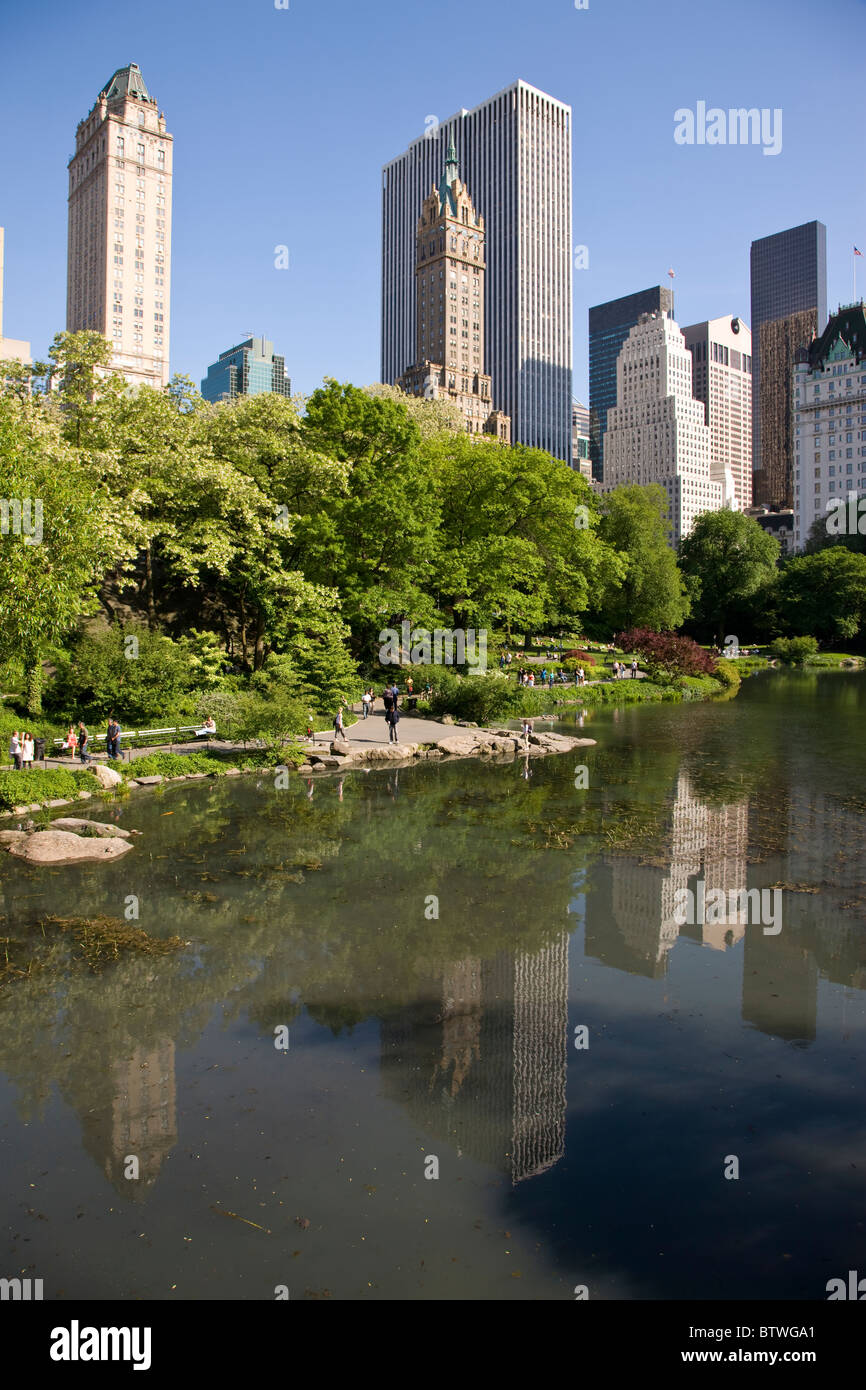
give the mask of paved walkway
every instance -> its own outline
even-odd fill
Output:
[[[465,731],[458,726],[443,724],[431,719],[420,718],[406,714],[401,706],[399,711],[401,715],[398,726],[398,741],[402,743],[431,743],[440,738],[456,735]],[[383,709],[377,709],[365,720],[359,717],[358,722],[345,730],[347,741],[365,746],[381,745],[389,743],[389,727],[385,722]],[[315,735],[315,742],[329,744],[333,738],[333,731],[323,731]]]

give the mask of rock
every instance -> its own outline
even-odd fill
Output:
[[[105,789],[111,789],[121,784],[123,781],[121,774],[114,769],[102,764],[94,763],[90,763],[90,772],[95,776],[101,787]]]
[[[184,780],[203,780],[212,774],[199,772],[197,773],[185,774],[183,781]]]
[[[398,744],[389,744],[369,748],[365,753],[365,761],[372,763],[397,761],[409,758],[414,754],[416,746],[412,744],[402,746]]]
[[[241,769],[236,767],[230,767],[225,771],[225,776],[230,777],[236,777],[241,775]]]
[[[341,766],[342,759],[336,756],[321,756],[316,759],[315,767],[318,768],[332,769]]]
[[[84,819],[66,817],[54,819],[51,823],[51,829],[62,830],[67,830],[80,835],[87,830],[99,837],[106,838],[119,837],[125,839],[130,838],[132,832],[125,828],[106,823]]]
[[[335,740],[330,743],[330,754],[340,757],[344,757],[348,755],[352,752],[351,745],[345,740]]]
[[[446,714],[441,718],[440,723],[447,726],[451,726],[455,724],[455,719],[451,716]]]
[[[47,865],[79,862],[112,860],[123,856],[133,847],[131,841],[118,837],[107,839],[96,837],[83,837],[69,832],[51,829],[26,835],[23,840],[10,845],[9,853],[30,863]]]
[[[438,748],[428,749],[426,756],[429,761],[430,760],[442,759],[445,755]]]
[[[59,799],[49,800],[46,804],[47,808],[54,809],[70,804],[69,800],[61,798]]]
[[[29,809],[27,805],[19,805],[12,808],[12,814],[15,816],[22,816],[26,814]]]
[[[151,776],[138,777],[133,779],[136,785],[142,786],[155,785],[160,784],[165,779],[160,775],[153,775]]]
[[[91,799],[92,793],[86,791],[82,791],[77,794],[79,799],[83,800],[87,799]]]
[[[451,756],[472,756],[477,752],[480,745],[476,736],[469,734],[463,734],[437,740],[436,747],[441,753]]]
[[[313,771],[313,768],[311,764],[307,763],[299,766],[297,770],[299,774],[303,776],[307,775]]]
[[[2,830],[0,833],[0,845],[12,845],[18,843],[19,841],[27,838],[28,832],[24,830]]]

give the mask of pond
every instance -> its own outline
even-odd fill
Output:
[[[0,1275],[43,1278],[45,1299],[272,1299],[279,1288],[293,1299],[573,1299],[578,1288],[599,1299],[824,1299],[827,1281],[863,1264],[866,1128],[862,1079],[866,1025],[866,675],[830,672],[752,677],[734,701],[588,711],[582,724],[598,745],[568,756],[496,765],[431,763],[278,786],[266,775],[143,790],[98,811],[143,834],[118,863],[36,870],[4,855],[0,861],[1,936],[36,941],[41,970],[0,987],[0,1147],[4,1211]],[[153,937],[181,936],[184,948],[166,956],[127,954],[95,972],[42,924],[48,916],[132,918]],[[755,888],[779,904],[778,920],[707,910],[711,898],[760,904]]]

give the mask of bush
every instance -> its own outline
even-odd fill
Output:
[[[664,681],[664,677],[714,675],[716,666],[716,660],[691,638],[668,632],[662,633],[643,628],[629,630],[618,635],[615,640],[623,652],[636,652],[643,658],[643,662],[652,679]]]
[[[441,683],[439,688],[435,690],[430,702],[431,712],[438,717],[448,713],[459,719],[485,724],[499,721],[510,716],[514,703],[515,691],[513,686],[501,679],[493,679],[482,676],[471,676],[461,680],[452,676],[452,680]]]
[[[123,724],[146,724],[153,720],[164,720],[170,711],[176,717],[189,717],[192,712],[191,692],[206,674],[208,645],[204,643],[201,655],[195,656],[189,646],[141,626],[115,624],[104,630],[79,636],[72,649],[58,664],[57,676],[46,697],[52,708],[81,719],[83,711],[90,720],[98,722],[114,712]]]
[[[802,636],[789,638],[777,638],[771,644],[769,650],[771,654],[779,659],[785,664],[796,665],[804,664],[809,658],[817,655],[819,643],[813,636]]]
[[[130,761],[110,761],[109,765],[126,777],[157,776],[171,777],[200,772],[219,775],[225,773],[226,763],[206,753],[178,754],[166,752],[155,752]]]
[[[716,661],[715,678],[725,687],[732,690],[737,690],[741,684],[742,678],[736,664],[732,661],[723,658]]]
[[[0,807],[11,810],[14,806],[63,798],[75,799],[81,791],[99,791],[99,785],[94,776],[88,770],[34,769],[30,771],[0,771]]]

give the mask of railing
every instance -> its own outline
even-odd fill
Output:
[[[190,740],[176,737],[183,734],[196,736],[203,743],[209,744],[215,733],[205,735],[197,733],[200,726],[173,726],[166,728],[131,730],[123,730],[118,737],[122,754],[123,747],[141,746],[141,741],[155,739],[168,743],[170,748],[175,742],[186,742]],[[106,745],[107,741],[107,734],[89,736],[88,746]],[[55,748],[66,748],[67,744],[65,739],[59,738],[52,741]]]

